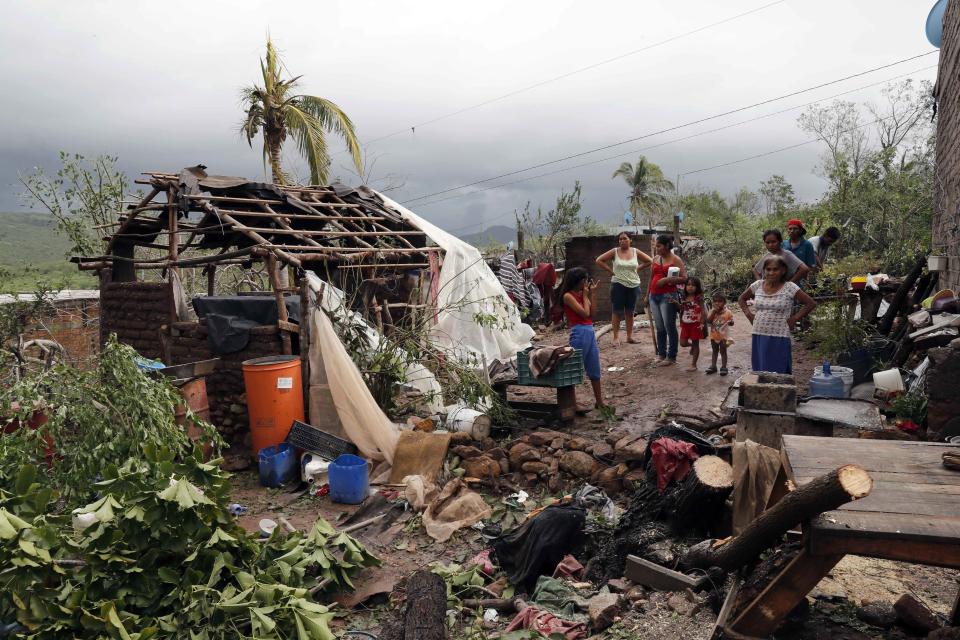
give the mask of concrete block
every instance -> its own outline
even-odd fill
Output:
[[[795,384],[769,384],[765,383],[751,384],[744,384],[741,380],[741,406],[746,409],[753,409],[771,411],[794,412],[796,408],[797,393]]]
[[[762,445],[779,450],[781,446],[781,439],[784,434],[796,435],[795,416],[776,416],[759,413],[752,413],[748,410],[741,410],[738,414],[736,436],[736,442],[742,442],[750,440]]]

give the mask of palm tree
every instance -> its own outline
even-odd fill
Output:
[[[289,133],[296,141],[300,152],[308,161],[311,184],[325,184],[328,180],[328,170],[331,163],[324,132],[331,131],[341,137],[346,144],[358,172],[362,174],[361,152],[352,121],[336,104],[321,97],[295,93],[300,75],[285,80],[280,75],[285,68],[268,37],[266,60],[261,59],[263,86],[249,86],[242,89],[242,101],[246,114],[241,130],[251,147],[254,138],[262,129],[264,165],[269,161],[274,183],[287,184],[288,178],[281,168],[281,148]]]
[[[646,160],[645,156],[640,156],[635,167],[629,162],[623,162],[613,174],[612,178],[622,177],[630,187],[629,208],[635,223],[640,211],[644,211],[647,215],[648,226],[652,226],[654,215],[658,211],[662,212],[668,203],[667,193],[674,191],[674,185],[664,177],[663,173],[659,166]]]

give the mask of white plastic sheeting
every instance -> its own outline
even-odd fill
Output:
[[[439,311],[436,325],[432,329],[431,339],[434,344],[462,362],[472,364],[487,362],[487,367],[495,360],[508,360],[516,357],[516,353],[528,347],[534,334],[533,329],[522,322],[518,310],[476,248],[443,230],[381,194],[386,204],[423,232],[445,252],[440,274],[437,307]],[[481,325],[476,319],[478,314],[490,315],[498,318],[493,327]]]
[[[383,337],[381,333],[373,327],[359,314],[348,309],[345,303],[346,297],[343,291],[332,285],[323,281],[314,274],[308,272],[307,276],[309,284],[315,293],[322,290],[320,305],[325,311],[332,313],[339,322],[348,322],[362,329],[372,350],[378,348]],[[405,373],[406,384],[422,393],[429,399],[428,403],[432,411],[438,411],[442,409],[441,386],[432,372],[420,363],[414,362],[408,364]]]
[[[371,460],[385,460],[392,464],[393,456],[399,436],[398,426],[392,423],[377,404],[366,385],[359,370],[336,333],[332,323],[324,312],[314,309],[309,314],[311,334],[310,349],[310,391],[312,400],[316,387],[328,387],[345,434],[358,448],[364,457]],[[309,273],[307,277],[311,288],[316,293],[323,291],[321,306],[333,303],[341,293],[330,285],[321,286],[323,282]],[[338,303],[333,309],[344,309]]]

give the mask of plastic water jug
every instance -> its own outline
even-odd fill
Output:
[[[809,395],[814,396],[836,398],[844,398],[845,394],[844,383],[840,377],[832,375],[829,363],[824,362],[821,373],[812,376],[809,383]]]

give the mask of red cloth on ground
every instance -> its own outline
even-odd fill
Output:
[[[552,577],[557,578],[564,578],[581,579],[585,568],[573,555],[567,554],[558,564],[554,572]]]
[[[670,438],[660,437],[651,444],[652,459],[657,476],[658,491],[662,494],[668,485],[673,481],[681,481],[686,477],[693,463],[699,456],[695,446],[691,443]]]
[[[559,618],[553,614],[539,609],[533,606],[527,606],[513,619],[505,631],[507,632],[524,629],[532,629],[546,636],[556,633],[562,634],[566,640],[575,640],[588,637],[587,627],[584,622],[575,622]]]

